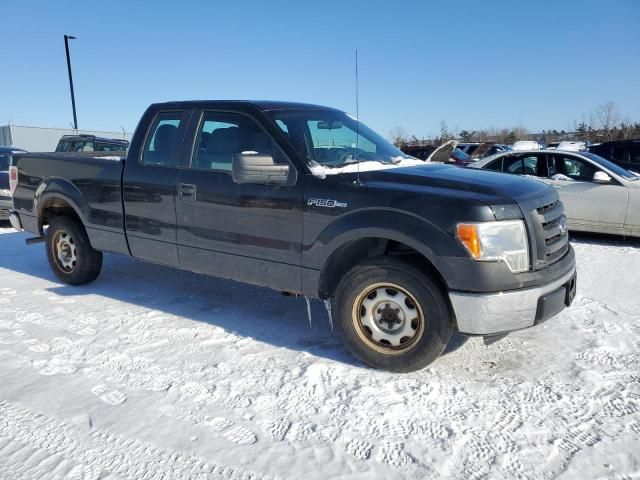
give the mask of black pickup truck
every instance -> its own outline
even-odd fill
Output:
[[[166,265],[330,301],[334,322],[349,351],[371,366],[394,371],[410,371],[426,366],[443,352],[454,329],[469,335],[495,336],[541,323],[567,307],[575,296],[575,255],[568,241],[563,208],[554,189],[538,181],[510,175],[421,162],[406,155],[347,114],[331,108],[297,103],[237,101],[197,101],[154,104],[145,112],[134,135],[127,157],[61,153],[16,155],[11,172],[13,198],[12,225],[39,236],[30,241],[44,241],[51,268],[60,280],[72,285],[94,281],[101,269],[103,252],[114,252]]]

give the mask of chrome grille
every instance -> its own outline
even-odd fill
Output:
[[[564,214],[564,208],[559,199],[542,205],[531,211],[532,226],[533,226],[536,245],[535,250],[534,268],[539,269],[547,267],[564,256],[569,247],[568,235],[566,225],[566,218]]]

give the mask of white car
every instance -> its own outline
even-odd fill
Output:
[[[585,151],[587,148],[585,142],[577,141],[562,141],[556,146],[556,150],[573,151]]]
[[[469,165],[469,167],[499,171],[506,173],[535,176],[544,182],[555,186],[565,207],[569,230],[595,232],[640,237],[640,177],[592,153],[554,150],[531,150],[504,153],[485,158]]]
[[[540,145],[537,141],[533,141],[521,140],[520,141],[516,141],[512,146],[512,150],[515,151],[519,151],[538,150],[540,149]]]

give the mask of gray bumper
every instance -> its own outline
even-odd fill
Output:
[[[561,277],[544,286],[503,292],[480,294],[476,293],[450,292],[450,299],[456,316],[459,332],[477,335],[488,335],[517,330],[533,326],[536,323],[540,299],[553,293],[557,297],[560,289],[572,279],[576,272],[575,266]]]

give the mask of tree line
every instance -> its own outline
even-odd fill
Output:
[[[640,139],[640,122],[634,122],[623,118],[614,102],[606,102],[588,114],[583,115],[579,121],[574,121],[571,127],[566,130],[549,129],[534,133],[522,126],[507,128],[491,128],[476,130],[470,130],[462,129],[456,132],[449,129],[447,122],[443,119],[440,124],[440,134],[434,136],[418,138],[415,134],[410,134],[402,127],[396,127],[389,132],[389,139],[399,148],[411,145],[439,145],[449,140],[456,139],[462,142],[490,142],[511,144],[519,140],[534,140],[546,143],[565,141],[583,141],[587,143],[599,143],[613,140]]]

